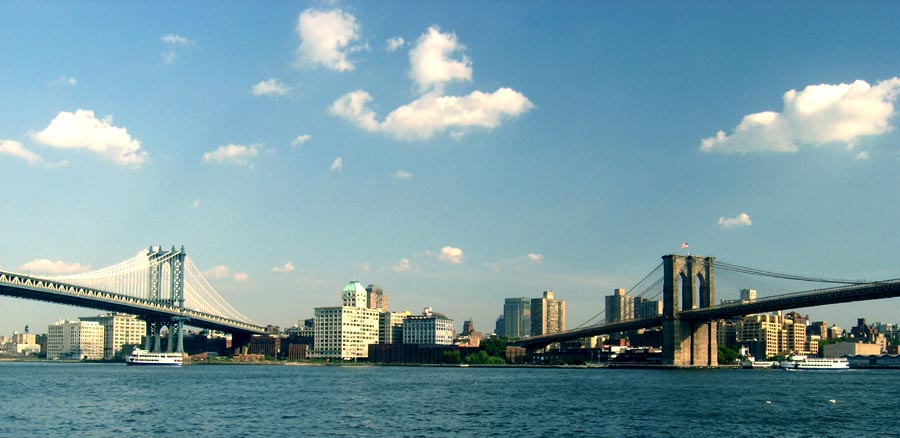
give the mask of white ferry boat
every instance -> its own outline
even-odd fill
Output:
[[[769,369],[778,367],[778,363],[773,361],[758,361],[751,355],[747,355],[741,362],[741,367],[745,369]]]
[[[126,356],[126,364],[130,366],[160,366],[181,367],[183,363],[183,357],[181,353],[153,353],[136,347],[131,354]]]
[[[783,368],[789,371],[808,371],[812,370],[817,371],[829,371],[850,370],[849,363],[846,358],[803,358],[805,359],[795,362],[793,367],[782,365]]]

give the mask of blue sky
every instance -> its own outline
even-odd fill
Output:
[[[491,331],[505,297],[537,297],[546,289],[567,300],[570,328],[602,311],[603,297],[618,287],[631,287],[685,241],[691,252],[746,266],[810,276],[879,279],[900,277],[895,249],[899,247],[900,137],[896,107],[900,90],[898,3],[589,2],[271,2],[262,7],[250,2],[42,2],[0,2],[0,182],[3,188],[1,267],[6,270],[57,273],[93,270],[124,260],[150,245],[183,245],[224,297],[255,321],[286,326],[313,315],[313,307],[337,305],[338,293],[349,280],[382,284],[393,310],[419,311],[428,305],[458,321],[474,318],[478,330]],[[0,297],[0,334],[97,312]],[[859,317],[897,323],[897,299],[810,309],[809,315],[848,327]]]

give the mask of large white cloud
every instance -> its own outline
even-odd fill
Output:
[[[204,277],[218,280],[227,279],[229,278],[237,282],[245,282],[249,279],[249,275],[247,273],[237,272],[232,272],[231,268],[225,265],[219,265],[202,272]]]
[[[30,134],[33,140],[53,147],[67,149],[84,149],[110,160],[118,164],[136,168],[147,161],[147,153],[141,150],[140,142],[130,136],[125,128],[112,126],[112,117],[108,116],[102,119],[96,118],[93,111],[80,109],[73,112],[60,112],[43,131]]]
[[[333,161],[329,169],[332,172],[337,172],[342,170],[343,164],[343,159],[340,157],[336,157]]]
[[[741,213],[733,218],[720,217],[717,222],[721,227],[726,229],[733,228],[747,227],[752,225],[752,221],[747,213]]]
[[[20,268],[26,272],[43,274],[58,275],[78,274],[89,271],[90,267],[76,263],[69,263],[59,260],[53,261],[45,258],[43,259],[36,259],[22,265]]]
[[[196,45],[196,42],[177,34],[167,34],[161,37],[162,42],[172,45]]]
[[[301,39],[301,43],[297,51],[297,64],[313,66],[320,65],[332,70],[344,72],[354,69],[354,64],[348,58],[348,53],[358,51],[359,47],[350,44],[360,38],[360,28],[354,16],[339,10],[326,11],[315,9],[307,9],[300,14],[296,30]]]
[[[255,144],[248,146],[237,144],[230,144],[221,146],[212,152],[204,152],[203,161],[207,163],[243,165],[249,164],[249,160],[253,159],[258,155],[261,145]]]
[[[336,100],[330,108],[331,113],[342,117],[352,122],[361,128],[371,132],[382,132],[404,141],[427,140],[438,134],[451,130],[462,133],[469,128],[495,128],[506,118],[518,116],[535,107],[523,94],[509,88],[501,88],[492,93],[475,91],[465,96],[443,96],[428,94],[391,112],[381,123],[376,120],[376,114],[367,105],[372,98],[366,91],[358,90],[347,94]]]
[[[23,145],[19,142],[11,140],[0,140],[0,155],[7,155],[21,159],[27,162],[30,167],[42,163],[43,159],[38,155],[31,151],[23,147]]]
[[[295,271],[295,267],[293,263],[291,262],[287,262],[283,265],[274,267],[270,270],[275,273],[290,273]]]
[[[824,84],[808,86],[801,91],[790,90],[783,94],[784,107],[781,113],[769,111],[746,115],[730,136],[721,130],[714,136],[702,140],[700,150],[706,152],[741,153],[766,151],[777,152],[795,152],[803,145],[821,145],[829,143],[841,143],[853,148],[861,137],[882,134],[893,129],[888,120],[895,115],[894,102],[900,92],[900,78],[894,78],[876,83],[874,87],[862,79],[849,84]]]
[[[411,263],[408,258],[401,258],[397,263],[390,268],[390,271],[395,272],[406,272],[412,269]]]
[[[251,91],[254,96],[284,96],[292,89],[277,78],[270,78],[270,79],[257,83],[251,87]]]
[[[432,26],[417,40],[416,45],[409,53],[411,67],[410,74],[411,79],[418,84],[420,91],[424,93],[433,90],[441,93],[445,83],[453,81],[471,81],[472,77],[471,59],[463,55],[460,59],[452,59],[451,56],[458,52],[462,52],[466,48],[458,43],[456,35],[451,33],[441,33],[439,28]]]
[[[455,247],[445,246],[440,250],[439,260],[448,262],[452,264],[461,264],[463,257],[463,250]]]
[[[410,77],[418,86],[421,95],[415,100],[392,111],[381,122],[369,105],[373,97],[365,90],[357,90],[346,94],[335,100],[329,109],[332,114],[346,119],[365,131],[382,133],[404,141],[427,140],[448,131],[457,139],[473,128],[492,129],[498,126],[504,119],[517,116],[535,108],[534,104],[520,92],[504,87],[492,92],[475,91],[463,96],[443,96],[444,85],[452,81],[471,81],[472,75],[471,61],[465,55],[455,60],[451,57],[464,49],[453,33],[441,33],[437,27],[431,27],[417,41],[409,55],[411,67]]]
[[[389,38],[386,42],[386,51],[393,53],[401,48],[405,45],[405,40],[401,37],[395,37]]]

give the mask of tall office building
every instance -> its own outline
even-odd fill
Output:
[[[378,309],[382,312],[388,312],[388,297],[385,295],[381,286],[376,284],[371,284],[366,287],[368,307],[374,309]]]
[[[634,310],[634,317],[636,318],[653,317],[662,315],[663,306],[663,302],[659,300],[650,300],[640,297],[635,297],[633,302]]]
[[[47,359],[89,359],[94,360],[103,359],[104,329],[99,323],[91,321],[70,321],[57,321],[48,327]]]
[[[745,302],[755,301],[757,298],[757,291],[754,289],[740,289],[740,301]]]
[[[605,315],[607,323],[615,322],[634,318],[634,298],[625,294],[625,289],[614,289],[614,294],[605,297]]]
[[[453,321],[442,314],[433,312],[430,307],[424,309],[422,315],[412,315],[407,317],[403,322],[403,344],[430,345],[452,345],[454,336]]]
[[[112,359],[118,354],[125,345],[141,345],[142,339],[146,334],[146,322],[133,315],[123,314],[113,314],[111,313],[94,317],[83,317],[79,319],[82,321],[91,321],[99,323],[104,329],[104,346],[103,355],[104,359]],[[131,353],[130,350],[123,353]]]
[[[522,338],[530,335],[531,323],[531,310],[530,299],[524,297],[519,298],[506,298],[504,304],[504,332],[506,337],[511,338]]]
[[[500,337],[505,337],[505,322],[504,315],[500,314],[495,321],[495,325],[494,334]]]
[[[346,360],[368,357],[368,345],[379,343],[379,310],[368,308],[368,294],[359,281],[351,281],[341,292],[342,306],[336,307],[320,307],[314,309],[314,347],[310,357],[342,359]]]
[[[543,298],[536,298],[531,300],[531,335],[535,336],[563,331],[565,330],[565,300],[555,299],[553,291],[543,291]]]
[[[396,312],[381,312],[379,316],[379,344],[399,344],[403,343],[403,324],[406,317],[410,316],[410,312],[407,311],[402,313]]]

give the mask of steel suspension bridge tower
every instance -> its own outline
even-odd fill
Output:
[[[160,304],[164,304],[184,310],[184,271],[186,254],[183,246],[177,251],[173,245],[171,250],[164,250],[160,247],[154,248],[150,246],[147,255],[149,263],[148,269],[149,289],[150,300]],[[157,352],[161,350],[161,328],[167,327],[168,337],[167,352],[184,352],[183,338],[184,328],[184,322],[189,319],[180,315],[168,318],[152,317],[144,317],[147,324],[147,335],[145,339],[145,349]],[[177,334],[177,350],[173,341]]]

